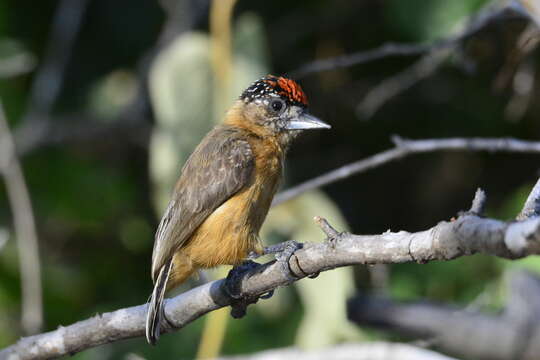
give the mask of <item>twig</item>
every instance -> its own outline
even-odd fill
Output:
[[[16,138],[25,138],[26,142],[31,144],[46,136],[49,128],[49,115],[61,89],[66,67],[69,61],[76,38],[81,26],[85,11],[90,0],[60,0],[53,21],[46,51],[42,63],[34,77],[31,87],[27,109],[22,123],[16,131]]]
[[[359,117],[370,118],[386,103],[391,99],[413,86],[420,81],[434,73],[440,66],[461,44],[467,37],[477,32],[486,26],[495,19],[501,17],[510,10],[533,21],[536,27],[538,27],[538,17],[531,16],[531,11],[525,12],[518,6],[516,6],[516,1],[494,1],[485,6],[478,14],[472,17],[458,35],[449,38],[450,41],[446,42],[444,47],[434,47],[416,63],[397,74],[384,80],[369,92],[357,107],[356,112]],[[534,3],[535,13],[537,14],[540,8],[537,4],[537,0],[523,0],[520,2]],[[463,34],[467,36],[459,36]]]
[[[0,172],[4,178],[9,200],[13,213],[15,233],[17,239],[22,292],[22,326],[26,334],[38,333],[43,326],[42,293],[40,261],[36,228],[29,194],[25,182],[21,166],[15,154],[13,139],[4,113],[3,106],[0,101]]]
[[[419,60],[412,65],[401,72],[382,81],[367,93],[356,109],[357,116],[364,118],[370,118],[388,101],[399,94],[410,88],[423,79],[428,77],[433,74],[455,49],[455,43],[454,46],[449,46],[445,48],[434,50],[425,55]]]
[[[470,209],[469,212],[479,215],[482,215],[484,211],[486,200],[486,195],[484,191],[482,189],[478,188],[476,192]]]
[[[307,276],[339,267],[357,264],[376,264],[414,262],[423,263],[435,260],[450,260],[458,257],[480,253],[511,259],[515,259],[534,254],[540,254],[540,217],[518,222],[506,222],[480,217],[470,213],[463,213],[458,219],[448,222],[441,222],[431,229],[415,233],[402,231],[394,233],[388,232],[378,235],[354,235],[346,232],[337,234],[331,242],[306,243],[290,257],[287,266],[275,261],[261,265],[240,275],[235,286],[242,295],[251,298],[264,294],[280,286],[286,286]],[[0,351],[0,359],[20,360],[25,359],[44,359],[73,353],[102,344],[144,335],[145,317],[147,309],[147,304],[98,315],[87,320],[43,334],[24,338],[15,344]],[[225,280],[218,280],[190,290],[166,301],[164,313],[170,324],[163,324],[162,332],[170,332],[180,329],[206,313],[231,304],[232,300],[224,289]]]
[[[529,218],[540,216],[540,179],[539,179],[532,190],[527,199],[523,208],[516,218],[516,219],[521,221],[525,220]]]
[[[398,160],[413,154],[434,152],[439,151],[475,151],[529,153],[540,153],[540,142],[527,141],[509,138],[459,138],[439,139],[409,140],[398,137],[392,139],[396,146],[392,149],[379,153],[367,158],[343,166],[307,181],[284,191],[280,193],[274,198],[273,205],[279,204],[285,201],[289,200],[310,190],[324,186],[396,160]]]
[[[516,43],[515,48],[511,51],[501,69],[495,79],[494,82],[493,88],[498,91],[502,91],[512,80],[516,76],[515,71],[522,59],[536,49],[540,41],[539,34],[540,36],[540,28],[534,23],[532,23],[523,30]]]
[[[135,98],[119,112],[117,118],[105,125],[98,119],[93,118],[87,114],[76,114],[64,116],[62,120],[55,117],[62,126],[57,126],[49,114],[35,114],[42,119],[36,119],[36,124],[23,125],[14,132],[17,150],[19,155],[26,155],[40,146],[69,141],[77,141],[81,139],[96,138],[107,136],[118,130],[122,131],[122,138],[126,138],[126,133],[129,141],[147,146],[151,126],[147,120],[150,112],[150,100],[148,94],[148,74],[153,60],[179,33],[189,30],[207,18],[208,0],[202,0],[192,4],[188,2],[178,1],[171,2],[171,6],[166,8],[166,19],[155,45],[142,56],[137,65],[138,85]],[[65,0],[70,4],[79,0]],[[195,8],[192,15],[191,7]],[[87,2],[91,0],[83,0]]]
[[[79,31],[87,4],[90,0],[61,0],[58,5],[53,21],[47,48],[43,62],[39,70],[36,74],[30,92],[30,117],[36,114],[48,114],[58,95],[63,79],[66,66],[69,60],[76,37]],[[38,119],[43,119],[43,117],[38,117]]]
[[[373,61],[392,56],[408,56],[419,55],[440,50],[448,47],[452,47],[473,35],[495,19],[500,17],[512,6],[508,5],[500,6],[489,6],[484,11],[480,11],[477,15],[473,16],[468,25],[463,27],[454,34],[448,37],[429,44],[413,44],[391,43],[385,44],[377,48],[369,50],[327,59],[317,60],[306,64],[295,70],[288,73],[289,76],[296,78],[301,78],[313,73],[357,65]]]
[[[327,235],[328,239],[335,239],[339,237],[339,232],[330,225],[327,220],[317,215],[314,219],[315,222],[326,235]]]

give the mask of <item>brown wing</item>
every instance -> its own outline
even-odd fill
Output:
[[[237,129],[220,125],[210,132],[197,147],[185,164],[168,207],[162,218],[156,233],[152,259],[152,276],[155,281],[160,269],[174,253],[193,233],[213,211],[249,183],[254,165],[254,159],[249,143],[241,137]]]

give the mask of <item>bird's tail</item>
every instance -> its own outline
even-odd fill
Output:
[[[150,298],[148,307],[146,323],[146,337],[149,344],[154,345],[156,344],[159,338],[160,334],[161,323],[163,316],[163,303],[172,263],[172,258],[167,261],[160,271]]]

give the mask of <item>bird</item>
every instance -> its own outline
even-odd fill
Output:
[[[281,76],[267,75],[252,83],[232,105],[226,113],[222,122],[214,127],[202,140],[184,164],[170,200],[156,231],[152,256],[151,276],[155,286],[149,300],[146,323],[146,338],[150,344],[155,345],[159,339],[161,324],[164,317],[163,308],[165,293],[181,284],[198,270],[226,264],[237,265],[243,262],[251,252],[261,255],[264,251],[259,232],[282,178],[285,155],[293,139],[304,130],[331,128],[328,124],[308,113],[308,100],[300,85],[294,80]]]

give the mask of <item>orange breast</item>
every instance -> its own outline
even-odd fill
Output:
[[[279,187],[282,171],[282,153],[277,144],[257,143],[252,144],[253,153],[256,154],[254,174],[250,185],[224,203],[211,214],[197,230],[181,252],[190,258],[196,267],[212,267],[222,264],[237,264],[244,260],[250,251],[262,252],[262,246],[259,240],[258,234],[270,207],[274,195]]]

